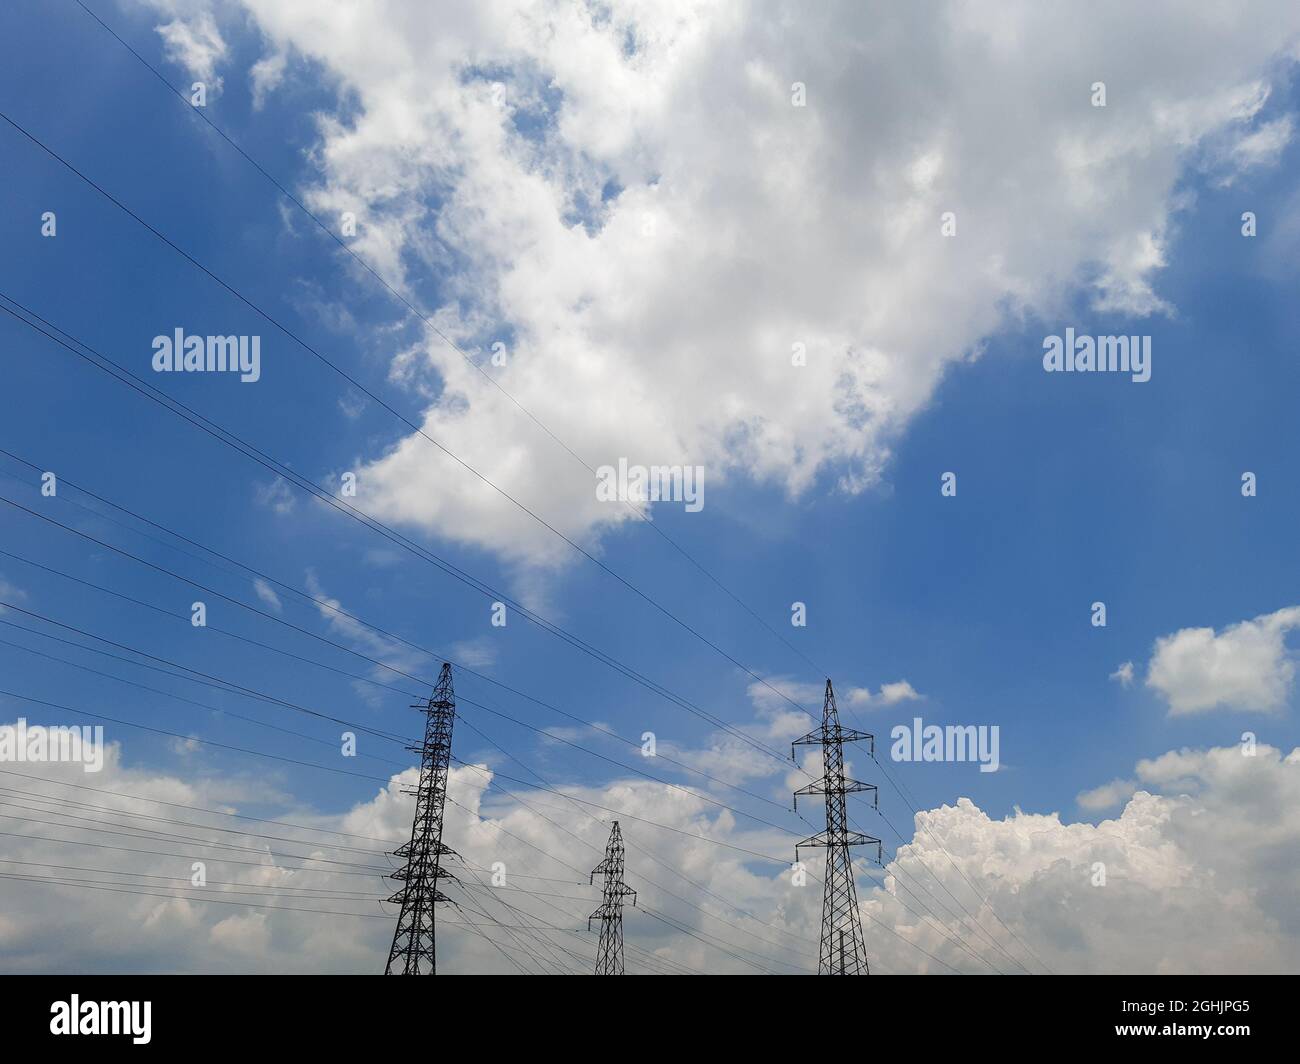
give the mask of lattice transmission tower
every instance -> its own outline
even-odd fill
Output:
[[[614,821],[604,858],[591,873],[592,883],[596,874],[603,874],[604,880],[601,906],[589,916],[589,931],[592,920],[600,919],[602,923],[595,971],[596,975],[624,975],[623,940],[623,898],[630,896],[636,905],[636,892],[624,884],[624,847],[619,823]]]
[[[443,817],[451,750],[452,729],[455,717],[455,703],[450,663],[444,663],[436,687],[427,702],[411,706],[427,714],[423,744],[407,748],[421,755],[421,770],[418,788],[404,790],[417,796],[410,840],[393,853],[404,860],[403,866],[389,876],[403,884],[387,901],[402,905],[384,974],[414,975],[435,974],[435,904],[450,901],[439,889],[440,879],[455,878],[443,865],[443,859],[455,853],[442,843]]]
[[[877,787],[845,778],[842,743],[854,741],[867,741],[874,755],[874,736],[840,726],[832,685],[828,678],[821,726],[795,741],[793,745],[818,745],[822,748],[823,773],[821,778],[794,792],[795,807],[799,796],[825,795],[826,829],[797,844],[796,862],[802,847],[823,847],[827,850],[819,961],[819,974],[847,975],[870,974],[854,880],[850,846],[875,845],[880,858],[881,840],[848,828],[846,794],[871,791],[873,805],[877,798]]]

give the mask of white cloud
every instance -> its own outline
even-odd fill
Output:
[[[855,687],[848,689],[849,705],[856,707],[870,705],[875,706],[890,706],[902,702],[919,700],[923,697],[905,679],[896,682],[883,684],[874,696],[867,687]]]
[[[1255,170],[1275,165],[1286,147],[1291,143],[1294,132],[1294,118],[1290,115],[1283,116],[1251,128],[1234,130],[1226,143],[1211,153],[1210,165],[1218,173],[1216,184],[1222,187],[1232,186],[1243,175]]]
[[[1300,624],[1300,607],[1291,607],[1229,626],[1217,635],[1212,628],[1187,628],[1157,639],[1145,682],[1168,703],[1170,716],[1204,712],[1217,708],[1275,712],[1285,704],[1293,684],[1295,667],[1285,643],[1285,635]]]
[[[420,682],[428,689],[432,688],[441,665],[439,657],[429,651],[419,650],[413,645],[384,635],[370,628],[340,601],[327,593],[315,571],[308,569],[304,581],[307,592],[315,599],[316,611],[333,635],[346,641],[357,654],[371,661],[368,671],[371,683],[355,679],[351,686],[355,692],[375,709],[381,704],[375,685],[380,684],[409,690]],[[475,648],[472,642],[457,645],[472,652]],[[474,667],[474,662],[457,659],[458,663]],[[480,649],[478,657],[481,662],[484,655]],[[409,692],[418,697],[419,690]]]
[[[1116,779],[1093,789],[1082,792],[1076,797],[1077,804],[1083,809],[1090,811],[1097,811],[1114,807],[1128,800],[1137,789],[1137,784],[1131,780]]]
[[[460,641],[451,645],[449,657],[462,666],[473,668],[484,668],[495,663],[497,656],[497,649],[492,640],[485,637],[479,637],[473,639]]]
[[[209,933],[209,942],[219,949],[254,958],[266,955],[270,942],[270,933],[267,913],[253,912],[247,914],[231,916],[213,925]]]
[[[1099,319],[1169,310],[1152,285],[1167,259],[1174,186],[1201,144],[1234,143],[1222,158],[1238,170],[1275,157],[1284,127],[1260,122],[1276,50],[1300,27],[1300,10],[1286,3],[1227,9],[1109,3],[1074,10],[1032,4],[822,5],[793,19],[781,4],[612,2],[596,17],[580,5],[448,3],[436,18],[417,0],[387,0],[356,34],[352,6],[243,0],[274,52],[312,59],[356,101],[345,118],[322,116],[311,205],[328,216],[354,209],[362,221],[353,249],[417,300],[439,292],[438,326],[475,353],[508,339],[509,365],[490,369],[506,389],[594,466],[624,456],[639,464],[703,464],[712,485],[747,476],[806,493],[821,476],[855,492],[879,479],[898,435],[927,403],[944,372],[1012,318],[1034,313],[1053,320],[1081,286],[1091,287]],[[424,429],[573,539],[593,539],[630,518],[629,509],[597,502],[591,479],[456,353],[432,337],[393,353],[393,376],[428,397]],[[560,542],[417,436],[372,459],[363,472],[377,516],[487,547],[517,562],[557,566],[573,556]],[[1111,73],[1107,108],[1089,106],[1090,85]],[[957,212],[958,236],[940,237],[939,215]],[[808,107],[791,107],[792,82],[807,83]],[[806,345],[807,366],[790,366],[793,344]],[[1008,372],[1034,372],[1036,350]]]
[[[283,516],[293,512],[296,506],[297,499],[288,481],[282,478],[278,477],[266,484],[258,483],[254,485],[255,497],[260,504],[269,508],[277,514]]]
[[[282,83],[287,63],[287,56],[280,51],[266,56],[256,62],[250,69],[250,77],[252,88],[254,110],[261,110],[269,94]]]
[[[270,584],[261,577],[256,577],[253,582],[254,589],[259,599],[278,613],[282,611],[282,604],[278,595]]]
[[[219,90],[223,81],[216,73],[217,65],[227,56],[227,47],[211,11],[201,10],[188,17],[176,18],[155,28],[164,43],[164,52],[167,59],[185,68],[192,77],[207,84],[210,90]],[[175,3],[165,2],[154,6],[174,9]]]
[[[1121,686],[1126,688],[1132,685],[1134,677],[1134,664],[1130,661],[1126,661],[1116,668],[1117,669],[1109,675],[1109,679],[1119,682]]]
[[[922,698],[909,682],[903,680],[898,682],[883,684],[876,697],[878,701],[886,705],[892,705],[900,702],[918,700]]]

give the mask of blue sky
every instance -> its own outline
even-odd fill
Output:
[[[979,339],[979,357],[953,356],[926,397],[892,434],[879,477],[857,494],[836,489],[845,464],[832,456],[802,493],[734,468],[708,484],[704,511],[657,506],[653,521],[835,680],[847,721],[885,738],[899,720],[999,726],[1003,771],[981,774],[973,764],[894,765],[924,810],[966,797],[994,820],[1021,810],[1095,822],[1116,812],[1080,809],[1076,796],[1172,749],[1232,747],[1246,729],[1285,752],[1300,743],[1291,701],[1272,713],[1231,707],[1179,716],[1143,681],[1156,639],[1192,627],[1223,628],[1294,604],[1289,574],[1300,499],[1288,456],[1297,451],[1293,229],[1297,146],[1289,143],[1271,165],[1222,179],[1185,161],[1165,190],[1164,266],[1148,275],[1168,314],[1100,309],[1083,271],[1059,299],[1011,310]],[[426,647],[480,659],[489,675],[633,738],[648,730],[680,750],[707,747],[711,727],[513,616],[504,630],[489,626],[490,600],[299,494],[285,513],[267,501],[268,473],[6,316],[0,446],[299,588],[310,578],[347,609]],[[77,8],[58,4],[8,6],[0,16],[8,57],[0,72],[0,109],[407,416],[418,420],[431,399],[389,376],[391,359],[421,334],[397,304]],[[357,398],[336,375],[4,124],[0,290],[317,483],[375,461],[409,433],[387,412]],[[562,626],[730,722],[755,721],[750,678],[584,559],[540,569],[409,522],[402,531],[492,586],[527,599]],[[302,665],[0,558],[0,574],[25,609],[374,728],[415,735],[420,725],[405,696]],[[225,83],[206,113],[290,189],[320,184],[321,113],[348,121],[365,107],[326,64],[295,54],[283,81],[256,110],[245,71],[267,48],[251,19],[223,21]],[[816,686],[823,678],[705,580],[650,529],[633,522],[590,535],[604,562],[762,676]],[[363,674],[367,663],[248,615],[6,506],[0,514],[0,548],[182,614],[207,597],[210,623]],[[266,815],[301,808],[333,816],[372,799],[381,783],[210,750],[179,752],[163,737],[109,727],[132,768],[220,782],[240,809]],[[5,689],[178,732],[341,766],[327,747],[210,714],[0,645]],[[263,609],[248,578],[216,570],[73,507],[89,501],[67,486],[43,501],[33,472],[2,459],[4,496]],[[150,372],[151,339],[181,326],[190,333],[262,335],[260,382]],[[1151,335],[1152,380],[1043,373],[1042,338],[1070,326],[1082,333]],[[599,760],[472,709],[471,723],[554,782],[596,789],[625,776]],[[6,628],[9,639],[241,713],[263,713],[249,701],[146,675]],[[155,7],[96,5],[178,87],[192,76],[163,55]],[[458,298],[452,281],[472,247],[427,261],[410,254],[407,284],[430,311]],[[541,727],[571,724],[471,677],[457,676],[458,691]],[[494,425],[504,441],[555,461],[557,448],[519,413]],[[850,710],[846,691],[907,680],[921,699]],[[356,647],[308,606],[283,595],[282,618]],[[518,774],[488,743],[461,729],[456,755]],[[1255,125],[1296,110],[1296,80],[1281,77]],[[264,718],[333,743],[339,728],[285,712]],[[18,700],[0,699],[4,719],[69,722]],[[640,759],[586,731],[572,738],[629,764]],[[942,320],[950,311],[941,290],[911,314]],[[911,813],[882,783],[882,809],[901,826]],[[344,767],[387,779],[394,765],[360,758]],[[473,479],[428,449],[446,484]],[[414,656],[404,668],[432,681],[438,661]],[[574,464],[546,463],[536,475],[581,477]],[[1108,677],[1125,660],[1138,670],[1129,688]],[[480,337],[513,336],[511,321],[489,321]],[[808,628],[789,626],[792,602],[808,604]],[[939,476],[958,473],[957,498],[940,497]],[[1259,237],[1239,234],[1244,210],[1257,212]],[[1257,473],[1259,497],[1241,497],[1240,475]],[[57,212],[58,237],[41,237],[40,215]],[[434,217],[443,197],[429,186],[418,193]],[[855,757],[857,777],[878,783],[875,765]],[[775,799],[786,789],[779,775],[756,784]],[[726,799],[767,817],[781,813],[733,795]],[[1107,606],[1106,628],[1089,624],[1095,600]],[[361,753],[395,754],[362,736]],[[50,631],[12,612],[3,619]],[[861,808],[860,827],[882,826]],[[964,216],[961,240],[978,240]]]

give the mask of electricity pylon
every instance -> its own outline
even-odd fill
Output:
[[[395,851],[394,856],[404,858],[404,865],[389,877],[402,883],[402,887],[387,900],[402,905],[384,974],[415,975],[436,973],[434,904],[450,900],[439,889],[439,879],[455,878],[443,865],[443,859],[455,853],[442,843],[443,815],[448,778],[455,705],[450,663],[444,663],[436,687],[428,701],[411,707],[427,713],[423,744],[407,748],[421,755],[421,769],[418,787],[403,792],[417,796],[410,840]]]
[[[823,847],[827,849],[818,974],[853,975],[869,973],[860,913],[858,909],[850,848],[857,845],[876,845],[880,857],[881,840],[848,828],[846,794],[857,792],[871,792],[873,805],[877,797],[877,787],[845,778],[842,743],[852,741],[867,741],[874,755],[874,737],[867,733],[841,727],[831,682],[827,679],[822,725],[794,742],[792,746],[817,745],[822,747],[823,773],[821,778],[794,792],[795,807],[800,795],[825,795],[826,829],[795,845],[797,862],[801,847]]]
[[[604,874],[602,905],[589,917],[589,931],[593,920],[599,918],[602,922],[595,971],[596,975],[624,975],[622,906],[624,898],[630,896],[636,905],[636,892],[624,884],[624,848],[619,823],[614,821],[604,858],[591,873],[592,883],[596,874]]]

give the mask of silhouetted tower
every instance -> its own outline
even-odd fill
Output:
[[[602,924],[595,970],[596,975],[624,975],[622,906],[624,898],[630,896],[635,906],[637,893],[624,884],[624,848],[619,823],[614,821],[604,858],[591,873],[592,883],[596,874],[603,874],[604,878],[602,905],[589,917],[589,931],[593,920],[600,918]]]
[[[404,859],[404,866],[389,876],[403,884],[387,901],[402,904],[385,974],[417,975],[435,973],[435,904],[449,900],[439,889],[439,879],[454,878],[443,866],[443,858],[455,854],[442,843],[444,802],[447,787],[455,706],[450,664],[444,663],[436,686],[428,702],[411,706],[427,713],[423,744],[407,748],[421,755],[421,770],[418,788],[405,790],[417,797],[410,840],[393,854]]]
[[[854,792],[871,792],[874,805],[877,787],[845,778],[842,744],[849,741],[868,741],[874,755],[874,737],[867,733],[841,727],[831,682],[827,679],[822,725],[796,741],[793,745],[818,745],[822,748],[823,776],[794,793],[795,806],[800,795],[825,795],[826,829],[796,845],[796,861],[801,847],[824,847],[827,851],[820,947],[819,974],[870,974],[857,902],[850,847],[858,845],[877,845],[879,859],[881,840],[848,828],[846,794]]]

